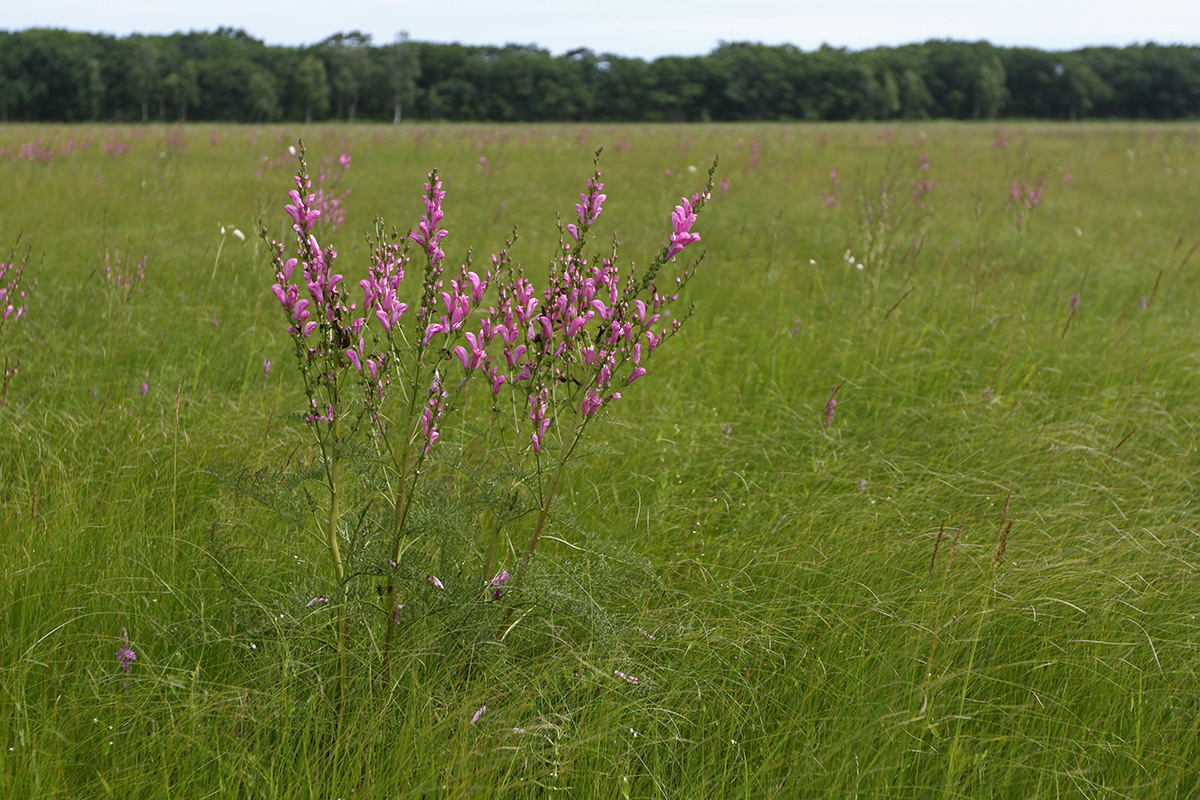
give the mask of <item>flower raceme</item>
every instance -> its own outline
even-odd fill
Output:
[[[482,373],[496,399],[506,387],[521,399],[528,427],[526,442],[539,453],[552,429],[569,417],[584,421],[621,396],[621,388],[647,375],[646,362],[692,311],[672,315],[672,306],[695,270],[695,262],[663,285],[660,268],[701,238],[692,228],[712,193],[712,169],[705,191],[681,199],[671,213],[668,241],[644,272],[620,268],[615,247],[608,255],[585,255],[586,234],[600,217],[607,197],[598,168],[575,204],[575,221],[561,228],[560,248],[546,287],[539,292],[504,251],[491,257],[492,270],[473,270],[469,260],[449,275],[445,274],[443,186],[435,169],[425,182],[424,211],[415,228],[400,242],[377,233],[366,278],[358,282],[364,294],[361,307],[347,301],[342,276],[333,270],[336,251],[319,243],[312,229],[320,215],[301,157],[301,169],[285,206],[297,242],[295,257],[284,258],[282,245],[274,243],[277,282],[271,288],[284,311],[303,366],[320,362],[316,384],[341,367],[361,374],[373,406],[381,405],[409,346],[420,351],[404,380],[420,382],[401,391],[418,392],[416,432],[427,452],[440,437],[440,423],[451,403],[448,388],[455,386],[443,361],[462,369],[458,390],[476,373]],[[411,242],[424,254],[426,263],[414,338],[401,335],[399,327],[410,306],[401,300]],[[335,412],[310,389],[311,421],[327,420]],[[485,298],[495,284],[495,300],[485,305]]]

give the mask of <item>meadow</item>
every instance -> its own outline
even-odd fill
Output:
[[[928,124],[893,125],[537,125],[0,127],[0,247],[29,253],[27,313],[0,328],[0,358],[20,362],[0,406],[0,795],[5,797],[244,798],[683,797],[1194,797],[1199,794],[1200,518],[1194,483],[1200,464],[1200,368],[1193,326],[1200,298],[1200,127],[1186,124]],[[339,684],[331,643],[327,561],[320,544],[235,486],[237,475],[281,469],[312,450],[303,425],[288,417],[306,404],[259,225],[282,238],[297,137],[346,195],[335,242],[341,267],[357,285],[375,215],[404,231],[417,224],[426,172],[436,166],[444,180],[448,263],[485,262],[518,227],[513,257],[543,277],[599,146],[608,202],[592,233],[602,250],[618,235],[623,259],[646,264],[671,233],[670,211],[719,157],[712,200],[696,225],[706,255],[683,298],[696,312],[594,429],[593,448],[565,475],[559,512],[535,560],[558,599],[532,615],[482,626],[466,594],[414,593],[389,675],[380,674],[373,626],[356,627],[348,680]],[[488,534],[469,515],[452,518],[467,563],[482,567]],[[444,432],[446,446],[472,440],[466,425]]]

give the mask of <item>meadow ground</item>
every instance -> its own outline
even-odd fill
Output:
[[[1194,322],[1200,303],[1200,127],[1189,125],[912,124],[892,125],[237,127],[0,127],[0,245],[30,245],[28,314],[0,329],[3,357],[21,364],[0,407],[0,795],[7,797],[1104,797],[1190,798],[1200,794],[1200,650],[1199,365]],[[699,187],[712,156],[721,157],[712,204],[696,225],[708,254],[688,291],[697,313],[606,417],[598,449],[567,476],[561,520],[536,558],[563,588],[562,602],[510,629],[479,633],[455,606],[428,601],[401,634],[399,668],[383,681],[369,628],[358,630],[349,686],[337,718],[327,609],[306,602],[328,588],[325,551],[276,515],[229,488],[224,470],[278,469],[306,450],[305,430],[282,419],[304,403],[257,222],[282,232],[295,137],[304,136],[313,165],[349,152],[340,264],[357,283],[374,214],[405,230],[417,222],[425,172],[436,165],[447,183],[445,250],[456,264],[470,245],[480,263],[519,225],[515,256],[535,275],[557,247],[554,213],[568,219],[600,145],[609,201],[595,236],[620,236],[623,258],[645,263],[667,239],[670,207]],[[478,561],[487,535],[467,528],[467,562]],[[137,653],[124,671],[117,650]]]

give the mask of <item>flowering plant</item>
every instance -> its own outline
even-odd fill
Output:
[[[5,327],[17,323],[28,310],[27,293],[27,282],[25,278],[25,271],[30,250],[26,247],[25,252],[18,257],[17,246],[13,245],[6,260],[0,256],[0,334],[3,334]],[[10,382],[17,372],[20,362],[16,357],[10,355],[5,347],[3,361],[3,377],[0,383],[0,404],[6,397]]]
[[[684,265],[672,279],[660,277],[664,268],[701,237],[692,229],[711,195],[714,165],[705,190],[681,199],[670,214],[670,232],[656,256],[643,271],[619,265],[615,243],[607,254],[588,255],[589,233],[602,214],[606,196],[598,165],[575,206],[574,220],[559,227],[559,247],[546,285],[539,291],[509,255],[516,235],[479,270],[469,256],[457,268],[447,269],[444,188],[435,169],[425,182],[424,211],[415,229],[402,237],[377,222],[365,278],[358,282],[362,300],[335,267],[336,249],[318,241],[314,228],[321,214],[300,145],[295,183],[286,206],[294,239],[291,248],[268,238],[276,281],[271,288],[282,309],[307,398],[304,421],[311,430],[325,490],[321,535],[329,554],[334,582],[343,598],[350,575],[343,556],[345,468],[355,435],[366,434],[373,473],[384,475],[377,488],[387,508],[386,555],[371,573],[384,575],[382,618],[386,627],[382,651],[386,670],[404,597],[418,591],[449,590],[433,573],[412,587],[397,581],[406,555],[417,543],[411,521],[419,482],[442,437],[448,415],[462,408],[472,379],[482,377],[492,405],[491,438],[510,464],[533,465],[528,476],[509,489],[527,494],[538,513],[510,582],[509,570],[495,571],[501,516],[493,530],[475,596],[492,601],[519,602],[522,578],[544,530],[561,477],[592,421],[631,384],[645,376],[650,358],[693,311],[672,312],[700,259]],[[406,294],[405,278],[416,261],[422,274],[419,292]],[[338,648],[344,654],[346,621],[339,623]]]

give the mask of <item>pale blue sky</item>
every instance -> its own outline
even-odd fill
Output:
[[[338,31],[361,30],[383,44],[404,28],[417,40],[475,44],[534,43],[557,54],[580,46],[644,59],[670,54],[707,54],[720,40],[794,44],[808,51],[824,43],[856,49],[923,41],[930,38],[987,39],[998,45],[1067,50],[1090,44],[1123,45],[1148,41],[1200,44],[1200,2],[1165,0],[848,0],[820,3],[789,0],[607,0],[591,4],[568,0],[513,2],[498,0],[287,0],[206,0],[186,3],[175,0],[39,0],[30,2],[5,1],[0,16],[0,28],[58,27],[123,35],[133,32],[156,33],[236,26],[269,43],[310,44]]]

